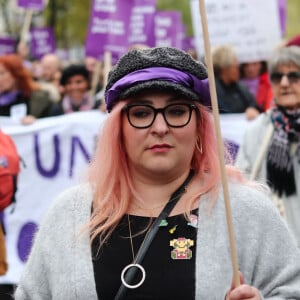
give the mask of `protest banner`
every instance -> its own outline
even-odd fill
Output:
[[[111,51],[112,57],[115,61],[120,58],[120,56],[126,52],[128,48],[129,23],[132,9],[132,1],[116,0],[93,0],[91,6],[91,10],[85,46],[85,55],[93,57],[99,60],[103,60],[105,51]]]
[[[151,47],[155,47],[155,31],[153,30],[154,26],[154,20],[156,9],[156,0],[135,0],[130,20],[129,33],[129,37],[128,39],[129,45],[145,45]]]
[[[34,28],[30,30],[31,40],[30,46],[31,50],[31,54],[33,58],[38,60],[44,55],[50,53],[54,53],[56,48],[56,44],[53,29],[49,27],[45,27],[41,28]]]
[[[0,117],[1,129],[12,137],[16,145],[20,155],[25,164],[21,166],[21,170],[18,180],[18,188],[16,198],[16,203],[13,213],[11,205],[4,212],[4,223],[7,235],[6,235],[9,269],[7,274],[0,277],[0,283],[13,284],[18,283],[25,262],[31,248],[33,235],[53,201],[62,191],[81,182],[85,176],[86,168],[94,152],[99,131],[108,114],[97,111],[87,111],[49,118],[39,119],[33,124],[29,126],[23,126],[8,117]],[[226,114],[221,116],[221,125],[224,138],[237,147],[241,143],[243,134],[249,122],[245,118],[244,114]]]
[[[183,26],[182,25],[181,12],[177,11],[158,11],[155,15],[155,27],[156,45],[154,46],[161,47],[174,47],[182,49]]]
[[[17,5],[19,5],[17,6],[25,9],[25,13],[23,25],[21,30],[20,39],[19,45],[24,47],[26,44],[30,39],[29,33],[32,20],[33,12],[36,11],[41,11],[45,9],[47,2],[47,0],[18,0]]]
[[[6,238],[9,270],[5,276],[0,276],[0,283],[17,283],[25,261],[31,248],[32,238],[34,233],[47,210],[56,196],[65,189],[81,181],[85,173],[85,169],[94,151],[97,140],[97,135],[102,123],[106,117],[106,114],[96,111],[69,114],[58,117],[41,119],[29,126],[14,125],[14,121],[7,117],[0,117],[1,129],[12,137],[17,147],[19,153],[26,166],[22,165],[18,180],[18,188],[16,196],[16,203],[13,213],[10,205],[4,212],[4,224],[6,231]]]
[[[195,49],[195,40],[193,36],[185,36],[182,43],[182,49],[185,51],[192,50],[190,49]]]
[[[270,0],[263,0],[265,1],[255,0],[248,1],[242,0],[206,0],[206,6],[207,16],[211,45],[214,46],[230,44],[234,46],[237,52],[240,62],[246,62],[264,60],[268,59],[275,46],[279,44],[281,37],[280,22],[279,18],[278,1]],[[203,37],[199,12],[198,0],[190,0],[193,26],[195,38],[195,43],[199,58],[203,56],[204,52]]]
[[[7,36],[8,37],[0,37],[0,55],[15,53],[16,51],[16,44],[17,42],[15,38]]]

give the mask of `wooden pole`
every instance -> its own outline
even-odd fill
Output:
[[[102,66],[102,62],[98,60],[97,59],[93,73],[91,85],[90,94],[91,97],[94,97],[96,92],[97,86],[98,85],[101,72]]]
[[[104,66],[103,83],[103,88],[104,86],[104,89],[107,84],[108,74],[111,69],[112,65],[112,59],[111,52],[107,51],[105,51],[104,56]]]
[[[29,32],[32,19],[33,14],[33,10],[31,9],[27,9],[25,15],[24,21],[21,32],[20,42],[26,42]]]
[[[111,69],[112,65],[112,57],[111,52],[107,51],[105,51],[104,56],[104,61],[103,78],[103,88],[104,90],[107,84],[108,78],[108,74]],[[104,101],[103,102],[101,106],[100,105],[100,110],[104,112],[106,111],[106,105]]]
[[[234,232],[233,228],[231,210],[228,187],[227,176],[225,166],[225,161],[224,148],[223,141],[221,133],[219,117],[219,113],[216,90],[215,80],[213,68],[212,58],[210,46],[207,21],[206,14],[206,10],[204,0],[199,0],[199,3],[201,19],[205,51],[205,55],[208,72],[209,83],[209,87],[211,96],[212,110],[214,119],[218,150],[221,173],[222,185],[223,189],[225,206],[230,246],[231,253],[231,257],[233,269],[233,278],[235,287],[240,286],[240,281],[238,263],[236,248],[234,237]]]

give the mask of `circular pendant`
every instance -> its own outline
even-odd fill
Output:
[[[145,279],[145,271],[143,267],[139,264],[132,263],[132,264],[127,265],[122,271],[121,276],[121,280],[124,286],[126,286],[128,288],[133,289],[137,288],[142,285]],[[142,276],[141,280],[137,284],[133,285],[128,284],[125,280],[124,276],[128,269],[132,268],[135,267],[139,269],[142,273]]]

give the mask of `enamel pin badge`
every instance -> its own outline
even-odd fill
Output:
[[[171,252],[171,258],[175,260],[186,259],[191,259],[192,257],[192,249],[191,251],[190,247],[194,246],[194,241],[190,239],[185,239],[187,238],[179,237],[181,238],[174,239],[170,241],[170,246],[174,248]]]

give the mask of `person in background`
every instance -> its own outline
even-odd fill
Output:
[[[293,46],[278,49],[272,56],[269,62],[269,70],[274,96],[275,107],[266,113],[262,114],[247,129],[236,159],[236,165],[246,172],[252,174],[252,177],[267,183],[271,188],[274,195],[274,199],[283,209],[282,213],[286,218],[289,225],[298,241],[298,245],[300,248],[300,220],[299,216],[300,212],[300,149],[300,47]]]
[[[255,98],[257,106],[262,113],[267,110],[272,106],[273,98],[273,93],[269,77],[269,73],[267,71],[267,65],[266,61],[255,61],[253,62],[243,63],[240,65],[241,79],[240,81],[245,85]]]
[[[15,294],[15,300],[30,299],[190,299],[223,299],[230,300],[253,299],[300,299],[300,251],[265,190],[260,185],[244,181],[236,169],[228,167],[229,184],[241,282],[238,287],[232,284],[232,266],[226,222],[217,146],[210,106],[207,72],[203,64],[192,59],[190,55],[176,48],[160,47],[141,50],[133,50],[124,55],[109,73],[105,96],[109,114],[100,132],[98,147],[88,173],[87,182],[65,192],[56,200],[44,219],[35,239],[33,247]]]
[[[0,56],[0,116],[9,116],[17,121],[21,121],[22,124],[31,124],[37,118],[48,117],[52,106],[52,103],[47,92],[43,90],[38,83],[34,82],[28,70],[24,66],[20,57],[15,54],[10,54],[6,55]]]
[[[96,58],[90,56],[86,56],[84,62],[85,66],[89,73],[89,81],[92,82],[96,66],[97,62]],[[103,88],[103,62],[101,62],[101,69],[96,87],[95,92],[95,94],[99,93]]]
[[[59,89],[56,84],[56,77],[62,75],[60,75],[62,70],[62,64],[60,59],[56,54],[50,53],[49,54],[45,54],[41,59],[39,64],[40,72],[38,82],[41,84],[42,88],[46,90],[49,94],[51,99],[54,103],[58,102],[61,98],[61,94]]]
[[[91,56],[86,56],[85,59],[85,66],[89,73],[89,81],[91,84],[91,92],[95,94],[94,95],[96,101],[99,105],[99,110],[103,112],[106,112],[106,108],[104,100],[104,77],[105,75],[103,70],[107,68],[104,65],[104,61],[97,61],[97,59]],[[97,63],[98,65],[99,63],[100,71],[96,72]],[[94,88],[92,85],[95,84]],[[95,77],[97,76],[98,78]]]
[[[53,106],[51,113],[52,117],[53,116],[94,109],[97,109],[99,105],[99,101],[95,101],[95,97],[89,94],[90,86],[89,73],[84,65],[77,65],[73,64],[73,65],[68,66],[62,71],[62,75],[60,79],[60,83],[63,88],[63,97],[61,101]]]
[[[61,84],[60,82],[61,82],[62,71],[57,71],[54,75],[52,80],[52,84],[55,86],[58,91],[60,95],[60,100],[61,98],[64,94],[64,88]]]
[[[191,55],[193,59],[198,60],[198,55],[196,49],[192,48],[191,48],[186,51],[186,52]]]
[[[93,72],[95,68],[96,62],[97,62],[96,58],[95,58],[91,56],[86,56],[84,60],[84,62],[85,66],[89,72]]]
[[[16,53],[21,59],[25,68],[31,72],[32,68],[32,64],[30,54],[30,47],[28,41],[22,40],[21,40],[17,42]]]
[[[246,113],[246,118],[250,120],[256,118],[260,113],[256,105],[254,97],[240,81],[240,75],[238,58],[234,48],[228,45],[222,45],[214,48],[212,52],[213,65],[214,69],[217,95],[220,113]]]

